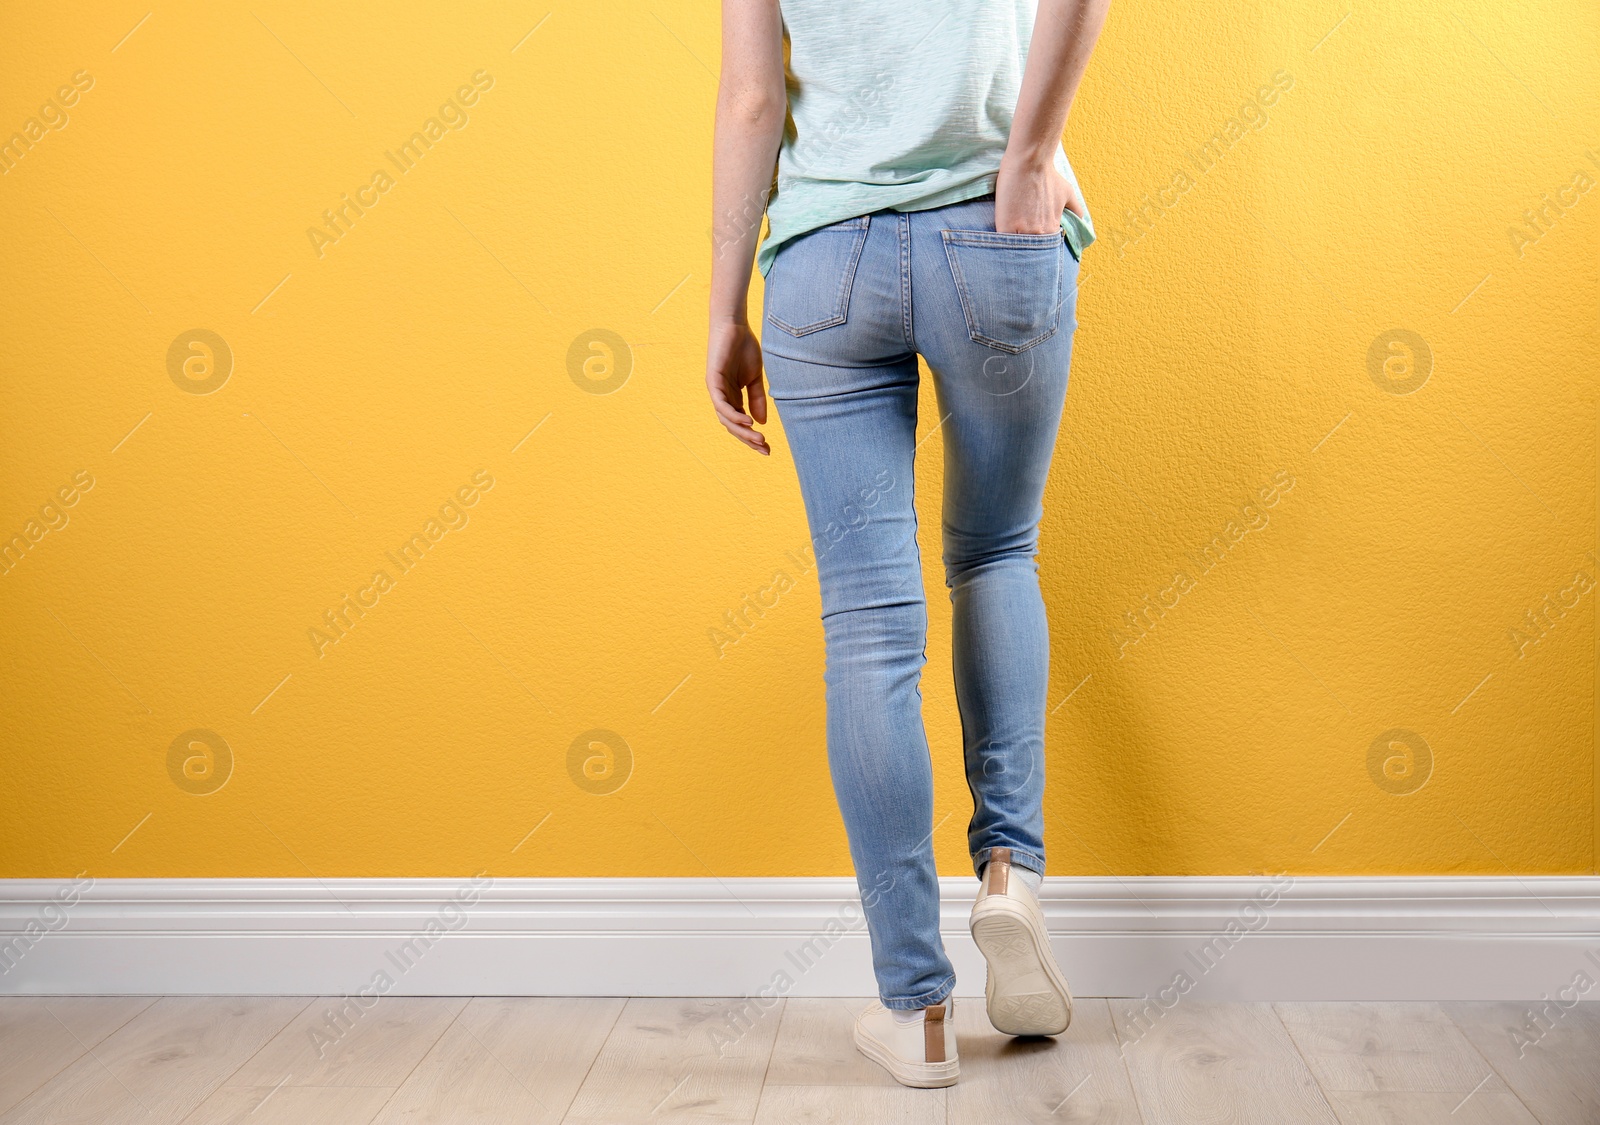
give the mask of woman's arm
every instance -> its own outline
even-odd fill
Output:
[[[765,439],[753,426],[768,420],[759,341],[748,325],[747,298],[753,259],[787,113],[782,50],[782,26],[778,0],[723,0],[723,46],[713,154],[713,246],[706,384],[719,419],[732,435],[759,452],[771,453]]]
[[[1082,218],[1085,213],[1083,202],[1053,166],[1053,158],[1084,71],[1104,22],[1110,0],[1039,0],[1028,59],[1006,150],[1001,163],[996,186],[996,231],[1046,233],[1060,229],[1062,210],[1069,209]]]

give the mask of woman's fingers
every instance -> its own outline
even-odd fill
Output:
[[[771,453],[764,436],[749,425],[722,418],[723,426],[736,438],[753,449],[763,453]]]
[[[721,402],[717,407],[717,413],[721,422],[725,427],[748,429],[753,426],[753,419],[737,409]]]
[[[758,374],[755,379],[746,386],[746,393],[749,404],[748,412],[756,422],[765,424],[767,420],[767,398],[764,386],[764,381]]]
[[[712,395],[713,406],[719,420],[732,436],[759,452],[770,453],[765,437],[753,428],[755,421],[764,422],[766,413],[764,392],[752,391],[752,399],[760,398],[755,418],[741,410],[730,398],[738,396],[737,385],[724,377],[718,376]]]
[[[1066,201],[1065,208],[1081,219],[1086,219],[1086,209],[1079,193],[1072,188],[1071,184],[1067,183]]]
[[[759,344],[747,327],[713,325],[707,376],[707,387],[718,419],[733,436],[756,451],[769,455],[770,449],[765,438],[753,425],[767,421],[767,399],[764,385]],[[744,408],[746,397],[749,405],[748,413]]]

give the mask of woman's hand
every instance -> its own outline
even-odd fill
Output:
[[[1003,159],[997,176],[995,220],[996,231],[1003,233],[1052,233],[1060,230],[1062,211],[1070,210],[1082,219],[1085,215],[1085,206],[1070,182],[1057,172],[1052,161],[1013,159],[1009,153]]]
[[[731,434],[751,448],[765,455],[771,452],[764,436],[753,427],[755,423],[765,424],[767,420],[767,398],[764,386],[760,344],[746,321],[742,319],[713,320],[708,341],[707,386],[718,419]],[[748,412],[744,407],[748,398]]]

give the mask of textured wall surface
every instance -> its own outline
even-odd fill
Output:
[[[1,80],[0,490],[2,876],[826,875],[850,870],[824,758],[820,606],[795,474],[778,424],[770,460],[749,454],[714,424],[701,383],[718,20],[712,3],[512,5],[263,3],[9,8]],[[1039,559],[1054,632],[1047,846],[1059,873],[1558,873],[1595,869],[1596,257],[1600,242],[1600,10],[1591,3],[1152,5],[1118,0],[1067,133],[1101,239],[1084,257],[1079,337]],[[936,846],[946,874],[970,870],[937,521],[941,450],[930,393],[917,482],[932,624],[923,694],[938,780]]]

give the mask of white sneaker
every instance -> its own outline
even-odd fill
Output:
[[[1066,1030],[1071,1020],[1072,998],[1068,985],[1052,954],[1041,906],[1031,887],[1012,874],[1010,848],[996,848],[992,849],[969,921],[973,937],[987,961],[986,1001],[989,1019],[996,1029],[1009,1035],[1056,1035]]]
[[[922,1009],[922,1020],[900,1023],[881,1003],[874,1001],[854,1021],[853,1036],[856,1047],[869,1058],[883,1066],[899,1082],[907,1086],[922,1088],[946,1087],[955,1084],[960,1073],[953,1020],[948,1018],[949,1004],[938,1004]]]

